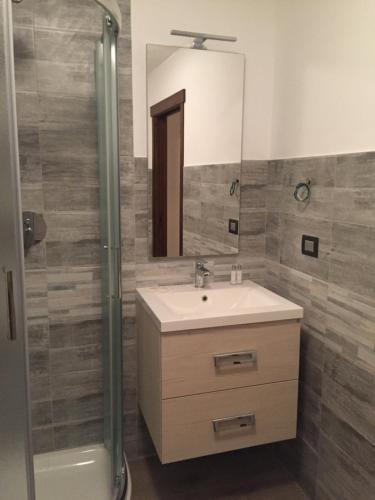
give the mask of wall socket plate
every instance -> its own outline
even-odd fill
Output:
[[[317,237],[312,236],[308,235],[302,235],[302,254],[305,255],[315,258],[318,258],[319,254],[319,238]]]
[[[228,229],[229,233],[235,234],[238,235],[239,233],[239,221],[236,219],[229,219]]]

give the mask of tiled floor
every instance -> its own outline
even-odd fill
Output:
[[[132,477],[133,489],[132,500],[269,500],[308,500],[301,489],[276,457],[272,446],[265,446],[165,465],[161,465],[158,459],[154,457],[131,463],[130,468]]]

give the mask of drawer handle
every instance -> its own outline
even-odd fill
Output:
[[[212,420],[214,431],[216,433],[223,431],[234,429],[241,429],[247,427],[255,427],[255,413],[246,414],[237,416],[217,419]]]
[[[252,365],[256,364],[257,360],[257,351],[242,351],[244,352],[229,353],[217,355],[214,356],[214,363],[216,368],[220,368],[222,366],[226,366],[231,365],[229,366],[246,365]]]

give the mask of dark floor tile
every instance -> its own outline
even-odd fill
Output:
[[[244,450],[165,465],[161,465],[156,457],[149,458],[141,461],[130,463],[133,485],[133,500],[167,500],[171,499],[186,500],[206,500],[210,499],[237,500],[305,500],[306,498],[302,491],[282,466],[275,456],[273,446]]]
[[[287,441],[279,446],[281,458],[286,467],[293,475],[309,497],[313,499],[315,495],[318,460],[317,452],[302,439],[298,437],[298,439]]]

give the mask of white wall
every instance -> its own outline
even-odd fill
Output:
[[[375,0],[275,0],[276,8],[274,105],[273,115],[271,156],[275,158],[356,152],[375,150]]]
[[[146,153],[146,115],[145,44],[149,42],[185,46],[190,43],[168,35],[170,29],[175,28],[212,32],[239,36],[238,43],[229,45],[227,49],[245,53],[246,61],[243,159],[263,159],[345,153],[375,150],[375,0],[198,0],[133,0],[132,5],[135,154],[143,157]],[[228,45],[212,41],[207,46],[221,50]]]
[[[273,76],[272,40],[273,32],[273,0],[132,0],[132,27],[134,122],[134,148],[135,156],[147,156],[146,122],[146,43],[152,43],[190,47],[191,43],[189,39],[168,35],[172,28],[238,36],[238,43],[207,42],[207,47],[218,50],[224,50],[244,53],[246,58],[246,76],[245,89],[243,159],[267,159],[270,153],[272,94]]]
[[[237,163],[241,161],[241,146],[243,102],[244,60],[242,55],[210,51],[185,49],[178,49],[148,74],[148,106],[150,107],[182,89],[186,89],[185,118],[184,165],[189,166],[228,163]],[[151,151],[152,131],[152,119],[148,112],[148,133],[149,151]],[[158,56],[164,47],[153,47],[149,57],[152,61],[154,56]]]

